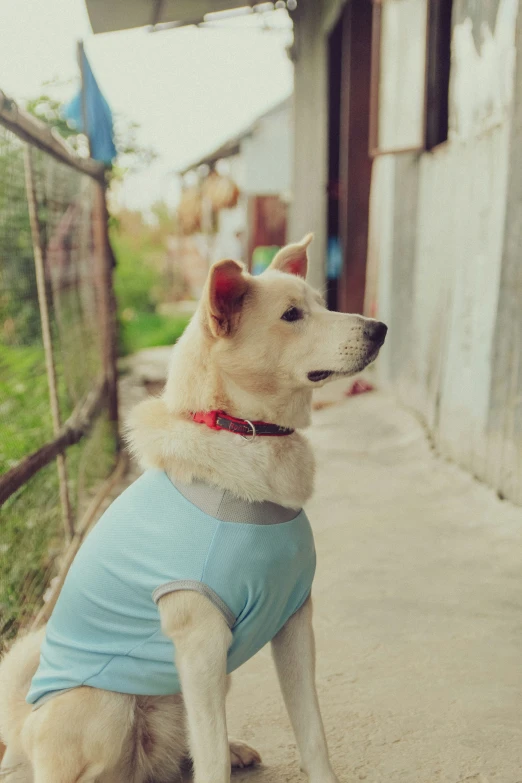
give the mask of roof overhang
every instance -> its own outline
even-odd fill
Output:
[[[219,160],[222,160],[239,154],[241,150],[240,138],[233,138],[218,148],[181,169],[178,173],[184,175],[191,171],[195,170],[201,166],[206,165],[212,168]]]
[[[176,27],[202,23],[209,14],[217,14],[228,11],[250,13],[254,10],[264,10],[273,3],[260,2],[260,0],[85,0],[88,13],[92,28],[95,34],[148,26],[153,28]]]
[[[236,135],[230,138],[223,144],[209,153],[180,169],[177,173],[183,175],[198,168],[203,165],[212,167],[220,160],[240,154],[241,148],[241,142],[245,139],[253,135],[261,122],[265,119],[275,114],[285,111],[290,111],[293,99],[292,94],[282,101],[273,106],[255,119],[252,123],[241,131]]]

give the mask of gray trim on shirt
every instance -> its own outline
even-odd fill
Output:
[[[250,502],[234,495],[230,491],[202,481],[197,481],[187,484],[169,476],[171,483],[186,499],[202,511],[212,517],[221,521],[247,524],[268,525],[288,522],[296,518],[300,512],[295,509],[287,508],[269,501],[258,501]]]
[[[176,580],[164,584],[155,589],[152,594],[152,598],[156,604],[164,596],[170,593],[181,590],[187,590],[199,592],[212,602],[223,615],[230,628],[235,625],[236,617],[223,600],[210,588],[204,583],[193,580]]]

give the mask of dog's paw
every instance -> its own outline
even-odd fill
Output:
[[[261,763],[261,757],[257,751],[242,741],[230,740],[229,742],[231,762],[231,768],[242,768],[252,766]]]

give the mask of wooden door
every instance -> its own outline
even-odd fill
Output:
[[[343,256],[343,267],[338,288],[338,309],[345,312],[363,313],[364,303],[368,242],[369,206],[372,163],[369,153],[371,63],[372,43],[372,5],[370,0],[353,0],[345,6],[342,16],[342,40],[340,102],[339,163],[339,232]]]

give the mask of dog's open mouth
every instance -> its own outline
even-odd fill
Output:
[[[330,371],[324,370],[316,371],[312,371],[307,374],[308,380],[312,382],[320,382],[332,376],[339,377],[351,376],[361,371],[375,360],[379,353],[381,345],[378,345],[354,367],[347,371]]]
[[[324,380],[334,374],[333,371],[328,371],[322,370],[324,371],[313,371],[308,373],[308,379],[313,382],[318,382]]]

